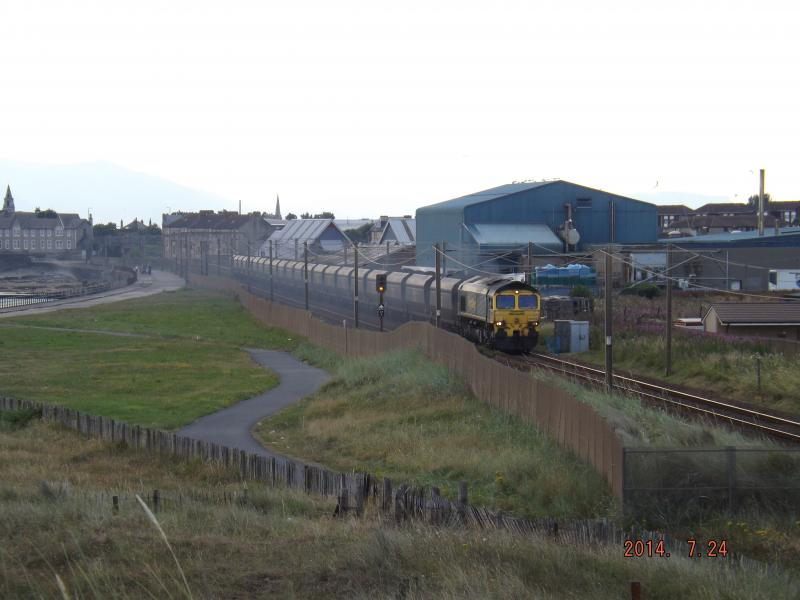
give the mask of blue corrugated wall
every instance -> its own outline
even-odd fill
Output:
[[[658,214],[656,205],[562,181],[556,182],[464,207],[448,207],[447,203],[430,207],[423,207],[417,211],[417,261],[419,265],[433,266],[434,260],[430,247],[434,242],[445,241],[454,249],[460,249],[463,263],[476,256],[476,249],[471,237],[461,224],[490,223],[545,223],[555,232],[566,217],[565,203],[572,204],[573,221],[581,236],[577,250],[583,250],[587,245],[610,243],[610,206],[613,201],[616,208],[616,243],[655,243],[658,238]],[[578,207],[578,198],[591,200],[591,207]]]

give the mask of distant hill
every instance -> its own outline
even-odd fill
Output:
[[[126,224],[136,218],[161,224],[161,214],[167,211],[167,206],[172,210],[227,209],[234,210],[237,203],[210,193],[192,189],[161,178],[129,170],[111,163],[98,162],[57,165],[34,164],[0,159],[0,195],[4,194],[6,186],[10,184],[17,210],[32,211],[35,207],[52,208],[60,212],[76,212],[85,218],[90,207],[96,223],[123,220]]]

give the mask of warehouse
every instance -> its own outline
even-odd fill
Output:
[[[433,244],[442,243],[446,253],[446,269],[451,272],[465,269],[464,265],[481,264],[480,270],[498,272],[519,271],[527,254],[528,242],[532,243],[537,264],[552,261],[552,255],[564,252],[583,252],[595,245],[614,242],[623,244],[656,242],[658,235],[658,211],[655,205],[560,180],[536,182],[512,183],[418,209],[416,214],[417,236],[417,265],[430,267],[435,264]]]

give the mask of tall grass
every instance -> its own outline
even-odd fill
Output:
[[[327,352],[305,348],[300,354],[332,369],[333,380],[317,394],[262,421],[254,432],[269,446],[282,453],[294,455],[341,470],[360,469],[399,480],[439,486],[445,494],[454,498],[459,480],[469,481],[471,498],[474,504],[491,506],[523,515],[590,516],[605,514],[611,502],[610,492],[601,477],[588,465],[533,428],[491,408],[475,398],[463,381],[415,350],[405,350],[367,358],[335,358]]]
[[[250,483],[247,502],[219,503],[192,498],[238,486],[235,475],[201,463],[182,465],[174,461],[84,439],[71,432],[33,421],[23,429],[0,434],[0,598],[58,597],[57,574],[72,598],[165,598],[186,596],[186,589],[167,546],[151,534],[153,524],[141,510],[133,494],[159,487],[165,499],[173,496],[177,485],[186,493],[183,504],[166,503],[158,516],[195,598],[486,598],[553,597],[615,599],[627,595],[630,580],[641,580],[647,598],[665,599],[684,598],[793,598],[800,584],[797,573],[773,570],[729,568],[726,561],[693,561],[683,558],[631,560],[622,557],[622,548],[576,546],[489,530],[434,529],[419,523],[399,528],[378,518],[373,509],[360,521],[331,518],[333,505],[298,493]],[[120,512],[113,514],[110,493],[120,495]],[[46,493],[45,489],[60,489],[60,494]]]

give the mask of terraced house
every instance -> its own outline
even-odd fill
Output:
[[[58,256],[66,258],[75,258],[92,248],[92,227],[90,222],[73,213],[60,213],[50,210],[31,212],[16,211],[13,196],[8,185],[0,215],[0,251],[5,252]]]

